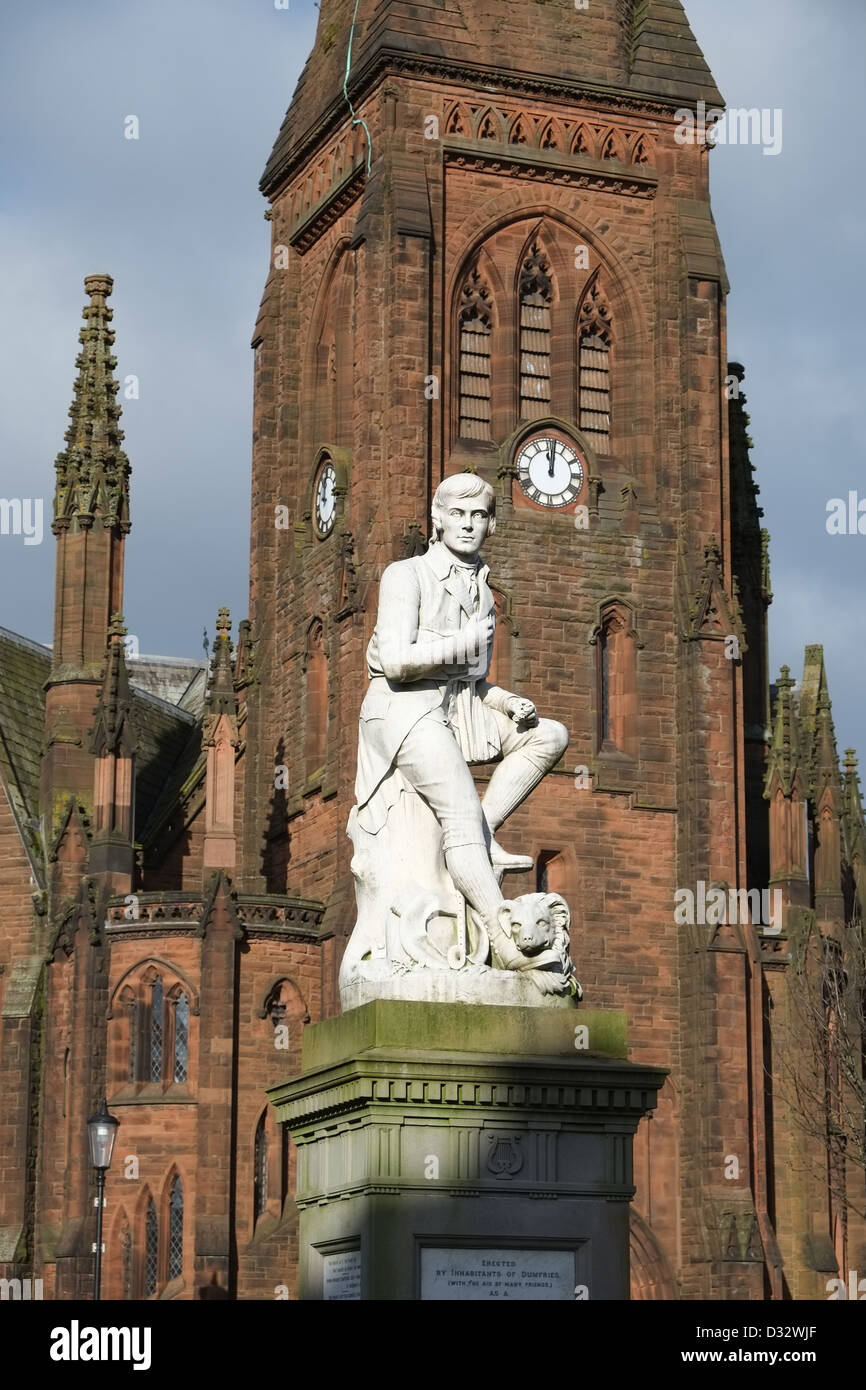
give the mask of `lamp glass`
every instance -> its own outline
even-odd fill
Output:
[[[87,1121],[92,1166],[98,1169],[108,1169],[111,1163],[118,1124],[117,1120],[109,1114],[105,1101],[103,1100],[99,1111]]]

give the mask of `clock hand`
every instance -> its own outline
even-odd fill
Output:
[[[548,469],[549,477],[553,479],[555,472],[555,463],[556,445],[555,441],[551,441],[548,457]]]

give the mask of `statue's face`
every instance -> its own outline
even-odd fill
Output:
[[[442,541],[452,553],[470,559],[477,554],[487,537],[490,525],[490,515],[483,503],[477,498],[454,498],[440,513],[440,521],[442,528]]]

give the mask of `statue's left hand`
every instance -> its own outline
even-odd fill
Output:
[[[510,696],[505,705],[505,712],[515,723],[534,723],[538,718],[536,708],[532,701],[519,696]]]

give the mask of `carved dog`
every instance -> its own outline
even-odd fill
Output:
[[[570,911],[564,899],[556,893],[532,893],[504,902],[499,909],[499,924],[526,958],[526,963],[518,968],[530,971],[534,983],[544,993],[570,993],[580,1000],[583,992],[574,975],[574,968],[570,955]]]

